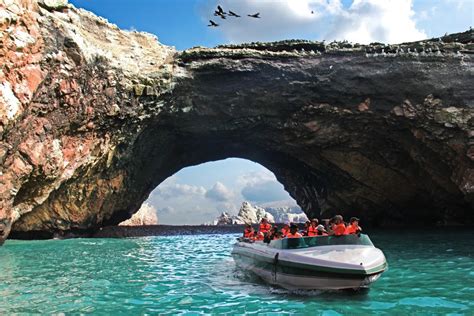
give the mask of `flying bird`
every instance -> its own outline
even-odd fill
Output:
[[[219,4],[217,7],[219,14],[221,14],[225,15],[226,13]]]
[[[230,10],[229,9],[228,14],[230,16],[239,17],[241,16],[235,13]]]
[[[249,17],[256,18],[260,18],[259,14],[260,16],[260,13],[256,13],[251,15],[249,13],[248,15]]]
[[[225,15],[227,14],[219,4],[217,7],[217,9],[214,14],[215,16],[219,16],[223,19],[226,19],[226,16]]]
[[[209,23],[208,27],[216,27],[220,25],[211,20],[209,20],[210,25]]]

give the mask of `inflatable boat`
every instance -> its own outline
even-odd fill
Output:
[[[273,240],[269,244],[259,241],[253,242],[247,239],[239,238],[232,251],[233,259],[238,267],[253,272],[267,282],[291,290],[306,290],[327,289],[332,290],[365,288],[377,280],[387,268],[387,263],[383,252],[374,246],[367,235],[322,236]]]

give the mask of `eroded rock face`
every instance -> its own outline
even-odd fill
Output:
[[[145,202],[142,205],[138,211],[132,215],[132,217],[120,223],[119,222],[119,226],[133,226],[154,225],[158,225],[159,221],[158,222],[157,210],[152,206]]]
[[[418,222],[429,224],[474,223],[474,155],[473,44],[471,31],[426,41],[396,45],[375,44],[367,46],[338,43],[291,41],[218,47],[213,49],[196,48],[181,52],[162,45],[150,34],[122,31],[100,18],[60,1],[0,0],[0,59],[2,66],[0,74],[0,241],[4,240],[11,230],[21,232],[90,231],[109,224],[116,224],[130,217],[159,183],[183,167],[228,157],[242,157],[258,162],[270,169],[310,217],[340,213],[360,216],[364,221],[379,224]]]

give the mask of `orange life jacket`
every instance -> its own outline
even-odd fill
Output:
[[[244,237],[247,238],[251,238],[253,233],[251,229],[245,229],[244,232]]]
[[[348,225],[346,229],[345,234],[355,234],[360,230],[358,226],[352,225]]]
[[[286,236],[286,238],[302,238],[302,235],[298,232],[297,232],[294,234],[293,235],[290,231]]]
[[[317,228],[316,226],[310,225],[308,228],[307,232],[307,236],[312,237],[312,236],[316,236],[317,234]]]
[[[289,232],[290,231],[289,228],[282,228],[281,232],[282,232],[283,237],[287,237],[286,236]]]
[[[259,232],[261,232],[265,234],[266,233],[270,230],[272,226],[270,224],[266,223],[267,224],[261,223],[259,227]]]
[[[264,234],[261,232],[260,231],[257,235],[256,240],[264,240]]]
[[[346,233],[346,227],[344,223],[340,223],[340,224],[335,225],[333,229],[334,233],[334,235],[338,236],[343,235]]]

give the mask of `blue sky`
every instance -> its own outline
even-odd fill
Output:
[[[372,39],[377,41],[404,38],[408,40],[423,34],[429,37],[437,37],[446,33],[466,31],[473,23],[473,0],[362,0],[229,0],[213,1],[196,0],[70,0],[75,6],[87,9],[107,19],[122,28],[149,32],[157,35],[161,43],[184,49],[199,45],[210,47],[224,43],[252,40],[273,40],[289,38],[299,38],[319,40],[345,39],[351,28],[362,34],[364,28],[382,29],[381,34],[373,35]],[[239,19],[229,19],[225,21],[211,15],[217,3],[244,16]],[[258,20],[245,17],[246,13],[261,12],[262,19]],[[217,28],[210,28],[206,26],[210,18],[221,25]],[[363,28],[357,28],[357,23],[363,23]],[[358,39],[357,35],[346,39]],[[316,14],[309,14],[312,9]],[[383,31],[392,30],[390,34]],[[397,32],[402,36],[394,36]],[[362,42],[365,36],[360,36]],[[412,28],[410,21],[414,23]]]
[[[219,44],[258,41],[268,41],[295,38],[315,40],[347,40],[360,43],[379,42],[395,43],[442,36],[446,33],[463,32],[473,25],[474,0],[219,0],[69,0],[74,5],[91,11],[124,29],[150,32],[156,35],[161,43],[173,46],[180,50],[196,46],[212,47]],[[152,193],[147,202],[157,209],[161,224],[199,224],[213,219],[224,210],[236,213],[243,199],[260,204],[295,204],[271,172],[260,165],[247,160],[231,158],[221,161],[208,163],[183,169],[159,185]],[[228,17],[225,21],[212,15],[217,4],[240,14],[241,18]],[[246,14],[260,12],[262,19],[251,19]],[[219,24],[217,28],[206,27],[210,18]]]

